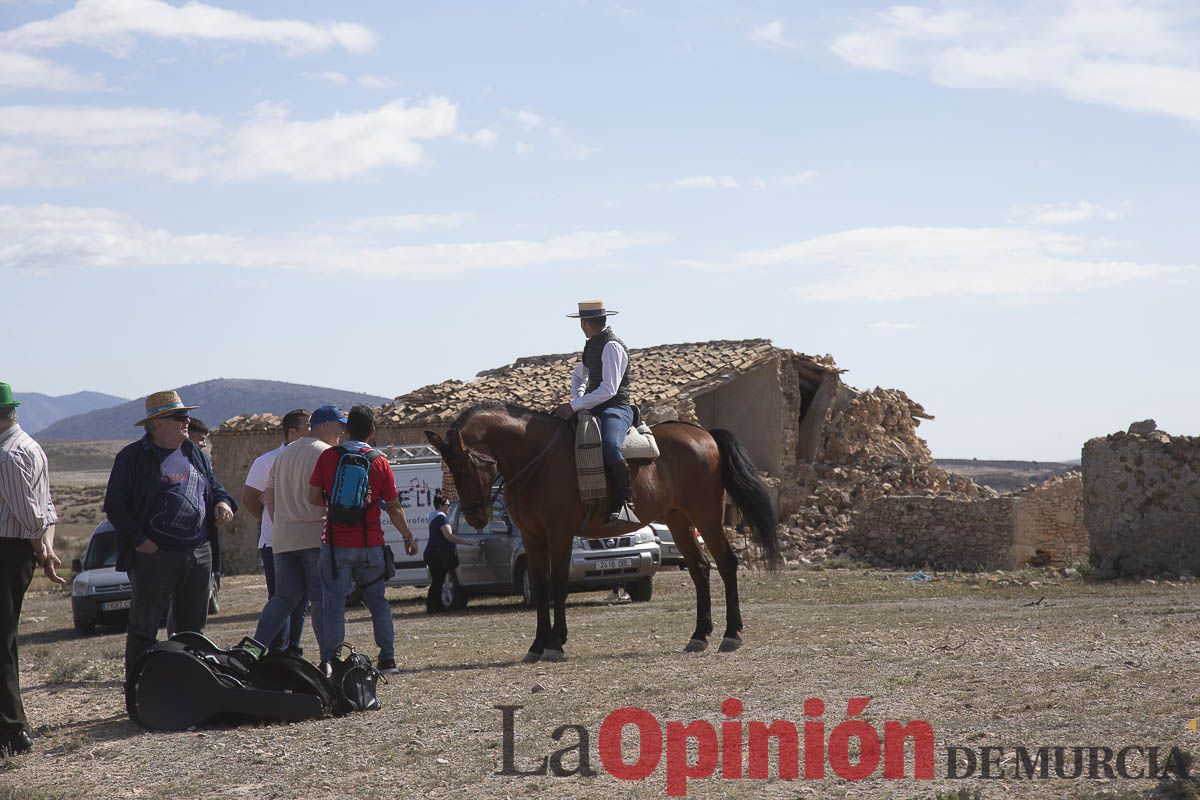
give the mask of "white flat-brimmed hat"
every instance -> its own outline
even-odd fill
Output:
[[[614,315],[618,314],[618,311],[605,309],[603,301],[582,301],[578,303],[578,312],[573,314],[568,314],[567,317],[572,318],[591,318]]]

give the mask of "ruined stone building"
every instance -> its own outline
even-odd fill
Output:
[[[831,356],[810,356],[754,339],[662,345],[633,350],[632,396],[649,422],[678,419],[732,431],[744,445],[779,498],[784,556],[791,562],[841,556],[899,565],[1014,566],[1027,562],[1062,563],[1076,556],[1083,525],[1061,508],[1078,508],[1070,498],[1058,505],[1058,493],[1077,493],[1078,479],[1022,498],[997,499],[994,492],[938,467],[917,431],[920,421],[933,418],[901,390],[877,388],[864,392],[847,385]],[[565,399],[579,353],[526,357],[467,381],[451,380],[415,389],[377,410],[377,445],[425,443],[424,430],[444,432],[458,412],[482,400],[497,399],[547,411]],[[231,490],[241,487],[252,459],[278,444],[279,420],[270,414],[229,419],[213,436],[213,459],[219,476]],[[255,522],[240,514],[226,544],[231,571],[255,569]],[[747,547],[746,540],[735,536],[735,547]],[[731,509],[727,524],[738,522]]]
[[[1200,437],[1172,436],[1158,429],[1152,419],[1132,424],[1128,431],[1089,440],[1084,446],[1082,460],[1086,526],[1090,536],[1091,560],[1099,577],[1200,574]]]
[[[730,430],[741,440],[779,495],[786,530],[785,554],[794,559],[803,552],[817,555],[836,547],[836,535],[846,530],[853,512],[874,496],[897,492],[952,493],[982,496],[987,491],[935,467],[926,444],[915,434],[919,421],[930,417],[901,391],[877,389],[862,393],[845,384],[831,356],[809,356],[773,345],[766,339],[664,345],[633,350],[632,395],[650,422],[678,419]],[[423,443],[425,429],[444,431],[460,410],[485,399],[498,399],[547,410],[564,400],[579,353],[524,357],[509,365],[483,372],[471,381],[450,380],[418,389],[379,409],[377,444]],[[213,434],[213,460],[219,476],[232,491],[242,486],[252,459],[278,444],[278,417],[255,415],[230,419]],[[254,522],[239,514],[234,531],[226,536],[231,569],[254,569]]]

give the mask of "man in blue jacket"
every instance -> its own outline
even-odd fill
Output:
[[[188,412],[196,406],[185,406],[176,391],[155,392],[146,399],[146,417],[135,424],[145,427],[146,435],[122,449],[114,460],[103,508],[117,535],[117,570],[128,572],[132,585],[132,599],[125,652],[126,675],[139,656],[155,643],[161,617],[173,603],[177,631],[202,631],[206,624],[211,573],[220,569],[220,553],[217,526],[231,523],[237,505],[215,476],[205,454],[188,439]]]

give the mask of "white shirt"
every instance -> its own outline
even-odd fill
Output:
[[[570,404],[574,411],[592,408],[610,399],[615,395],[629,363],[629,359],[625,350],[617,342],[609,341],[602,351],[602,379],[598,387],[590,393],[584,394],[590,373],[581,362],[572,373],[571,399]]]
[[[246,477],[245,485],[261,492],[266,492],[271,468],[279,454],[284,450],[285,445],[281,444],[278,448],[263,454],[254,461]],[[263,502],[264,507],[261,519],[261,529],[258,544],[259,549],[272,546],[273,538],[273,521],[265,505],[265,498]]]
[[[48,464],[44,452],[38,443],[21,429],[18,424],[14,424],[0,436],[0,536],[8,538],[32,539],[42,535],[48,526],[57,523],[58,516],[50,494]]]

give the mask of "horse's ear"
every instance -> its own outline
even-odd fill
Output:
[[[425,430],[425,435],[430,444],[436,448],[439,452],[443,452],[446,446],[445,441],[436,432]]]
[[[463,452],[464,448],[464,444],[460,433],[457,429],[453,428],[448,432],[448,445],[451,453]]]

